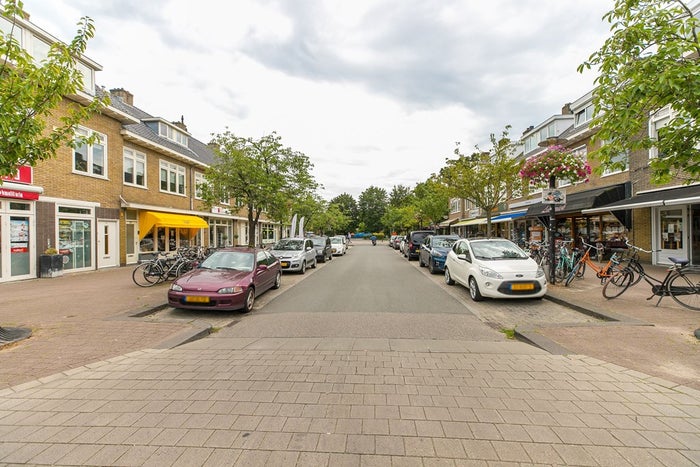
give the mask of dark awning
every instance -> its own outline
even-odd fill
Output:
[[[591,214],[603,212],[659,206],[668,205],[692,204],[700,202],[700,184],[695,185],[658,190],[653,191],[641,192],[631,198],[619,200],[619,201],[592,207],[583,211],[584,214]]]
[[[556,215],[563,214],[575,213],[608,204],[616,202],[625,198],[625,183],[579,192],[566,195],[566,204],[556,206],[555,211]],[[529,207],[526,215],[540,217],[549,215],[551,209],[549,204],[537,203]]]

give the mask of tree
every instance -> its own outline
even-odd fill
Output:
[[[470,155],[465,155],[460,152],[459,143],[454,151],[458,158],[453,160],[447,159],[446,165],[440,172],[441,179],[446,186],[449,196],[468,200],[486,213],[487,221],[487,235],[491,236],[491,213],[501,204],[513,198],[519,194],[522,184],[519,174],[520,162],[514,158],[515,146],[508,136],[510,126],[506,126],[499,139],[493,134],[489,135],[492,146],[490,151],[484,152],[475,145],[476,151]]]
[[[447,216],[449,205],[449,195],[447,187],[441,182],[437,176],[433,175],[424,182],[418,183],[414,189],[414,204],[416,208],[421,225],[431,224],[433,225],[437,224]]]
[[[413,191],[410,187],[403,185],[394,185],[389,195],[389,205],[393,207],[401,207],[407,205],[411,203],[413,199]]]
[[[350,221],[348,217],[342,212],[337,204],[328,204],[325,208],[320,210],[313,218],[312,229],[323,235],[344,234]]]
[[[20,165],[34,165],[39,161],[53,157],[60,146],[92,142],[90,138],[76,138],[74,127],[109,103],[108,97],[94,98],[87,106],[74,102],[68,103],[66,112],[58,119],[54,119],[48,127],[45,119],[54,114],[64,97],[76,94],[83,89],[83,77],[77,66],[78,58],[85,52],[88,42],[94,35],[94,25],[89,17],[81,18],[75,38],[68,44],[57,42],[51,44],[46,58],[37,63],[27,50],[23,49],[18,38],[14,36],[17,19],[28,17],[22,8],[22,2],[17,0],[5,0],[1,13],[11,24],[9,31],[0,31],[0,136],[0,176],[14,175]]]
[[[411,204],[398,207],[389,205],[381,219],[382,224],[391,232],[404,232],[409,230],[419,224],[416,207]]]
[[[334,204],[338,206],[339,210],[349,219],[349,223],[345,228],[349,231],[354,231],[358,224],[358,208],[357,203],[351,194],[343,193],[330,200],[330,204]]]
[[[374,186],[370,186],[361,193],[358,204],[359,215],[359,219],[366,229],[372,232],[378,232],[383,231],[384,227],[381,221],[387,207],[387,194],[385,189]]]
[[[683,0],[616,0],[613,9],[602,17],[610,23],[612,34],[598,51],[577,68],[581,71],[595,67],[599,73],[593,95],[595,114],[592,125],[598,127],[597,139],[604,142],[601,149],[592,154],[600,159],[602,168],[622,169],[624,164],[618,155],[652,148],[664,156],[651,159],[651,180],[656,183],[665,183],[675,176],[685,178],[687,183],[700,180],[700,47],[698,36],[700,22]],[[671,108],[668,121],[660,134],[648,131],[648,120]]]
[[[214,136],[212,144],[219,159],[206,170],[205,175],[207,182],[203,187],[203,197],[209,204],[213,204],[224,198],[232,197],[247,208],[249,246],[255,245],[255,231],[263,210],[274,220],[282,222],[289,219],[291,209],[295,201],[303,199],[318,187],[311,173],[312,165],[307,156],[282,145],[281,138],[274,132],[257,140],[250,138],[237,137],[227,129],[224,133]]]

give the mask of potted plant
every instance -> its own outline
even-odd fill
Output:
[[[55,248],[49,246],[40,257],[40,277],[45,278],[49,278],[58,277],[63,275],[63,255]]]

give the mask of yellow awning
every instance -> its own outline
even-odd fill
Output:
[[[452,225],[452,227],[457,227],[462,226],[473,225],[486,224],[486,218],[471,218],[473,219],[464,220]]]
[[[208,228],[208,223],[201,218],[196,216],[152,211],[140,211],[139,216],[139,237],[142,239],[145,235],[149,233],[154,226],[163,227],[168,227],[192,229],[197,229]]]

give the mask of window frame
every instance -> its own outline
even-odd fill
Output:
[[[77,126],[75,130],[76,136],[73,140],[77,142],[77,136],[91,138],[95,134],[102,148],[103,157],[101,174],[94,173],[95,152],[94,150],[98,143],[87,144],[82,142],[76,147],[72,149],[72,173],[97,178],[108,179],[108,144],[107,135],[85,127]],[[76,167],[76,156],[79,148],[85,148],[86,166],[86,170],[81,170]],[[92,167],[92,171],[87,169]]]
[[[159,192],[180,196],[187,196],[186,167],[174,163],[166,160],[161,159],[159,162]],[[174,174],[175,176],[175,187],[174,191],[170,189],[173,182],[170,177]],[[163,187],[163,172],[164,168],[166,171],[165,190]]]
[[[139,188],[147,188],[147,158],[146,154],[131,148],[125,147],[123,149],[123,184]],[[133,165],[134,171],[132,175],[133,177],[133,182],[126,182],[126,160],[131,159]],[[143,183],[141,184],[137,183],[137,170],[136,172],[137,163],[142,160],[143,164]],[[132,154],[127,154],[128,151]]]

